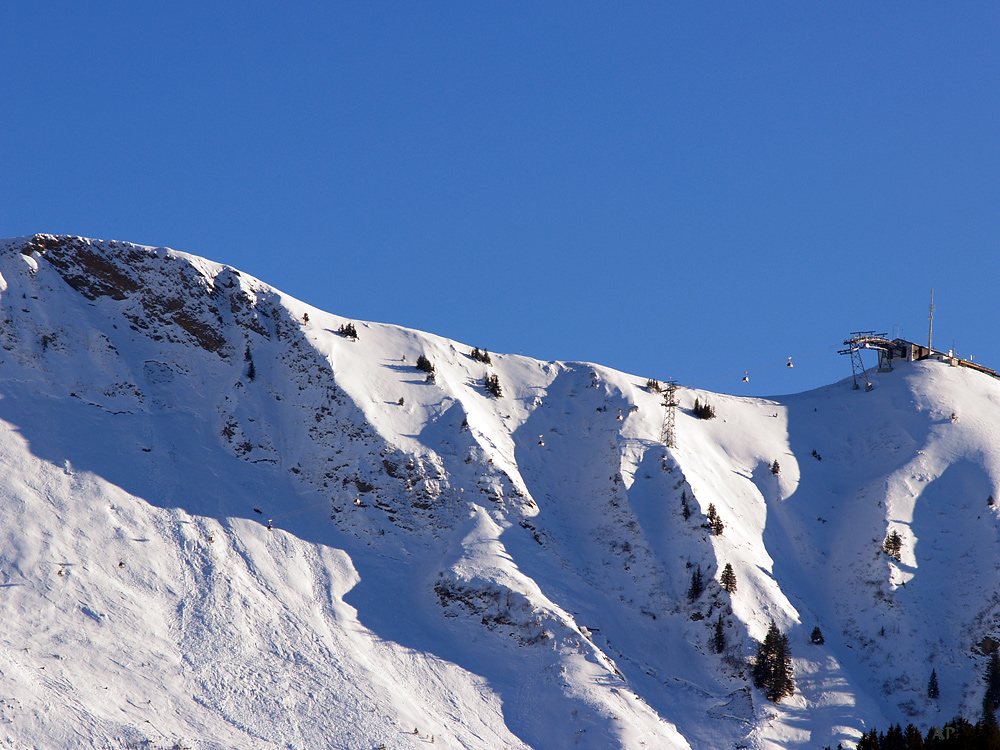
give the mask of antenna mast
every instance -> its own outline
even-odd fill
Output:
[[[929,307],[929,323],[928,344],[928,348],[929,352],[933,351],[932,348],[932,340],[933,318],[934,311],[935,309],[933,301],[933,287],[931,293],[931,299]]]

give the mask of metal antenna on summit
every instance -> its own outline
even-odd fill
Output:
[[[665,383],[663,405],[665,408],[664,420],[661,435],[661,440],[667,448],[676,448],[675,413],[677,404],[676,393],[678,387],[676,381],[670,380]]]
[[[933,317],[935,309],[933,301],[934,292],[932,287],[929,309],[929,321],[928,344],[928,351],[933,353],[932,344]]]

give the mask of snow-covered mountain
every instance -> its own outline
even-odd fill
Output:
[[[935,361],[900,363],[868,392],[844,383],[769,401],[680,389],[674,450],[661,444],[662,398],[641,378],[587,363],[546,362],[493,352],[486,365],[465,344],[390,325],[352,321],[308,306],[235,269],[163,248],[41,235],[0,244],[0,747],[395,748],[815,748],[851,742],[867,727],[912,722],[924,728],[979,711],[985,654],[1000,638],[998,523],[1000,380]],[[776,706],[750,685],[747,665],[772,618],[790,641],[797,692]],[[895,529],[904,540],[899,562],[881,551],[882,541]],[[696,398],[715,407],[716,419],[700,420],[690,413]],[[738,586],[731,595],[716,582],[729,562]],[[710,645],[721,613],[727,645],[720,655]],[[693,602],[687,592],[699,567],[708,585]],[[710,503],[725,525],[721,536],[706,527]],[[925,697],[932,668],[941,686],[938,701]],[[495,375],[499,397],[484,390],[484,377]],[[826,642],[810,642],[817,625]]]

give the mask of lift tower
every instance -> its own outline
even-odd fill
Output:
[[[670,380],[665,383],[663,406],[665,407],[664,421],[661,434],[661,440],[667,448],[676,448],[675,413],[677,404],[676,393],[678,387],[676,381]]]
[[[866,349],[871,349],[878,352],[878,372],[891,372],[893,356],[902,357],[906,356],[906,349],[900,342],[887,339],[887,334],[873,331],[853,331],[850,336],[844,343],[848,348],[840,351],[841,355],[850,355],[854,380],[854,389],[859,389],[859,375],[863,378],[866,392],[872,390],[872,385],[861,357],[861,350]]]

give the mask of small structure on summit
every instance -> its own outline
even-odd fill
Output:
[[[888,339],[886,334],[873,331],[855,331],[843,342],[847,348],[840,351],[842,355],[847,354],[851,356],[854,389],[859,389],[859,375],[864,381],[866,391],[871,390],[872,385],[861,357],[861,350],[871,349],[878,352],[878,372],[889,372],[893,370],[893,360],[898,359],[911,362],[920,360],[935,359],[957,367],[964,367],[978,371],[996,378],[1000,378],[997,372],[968,360],[957,357],[953,351],[943,352],[932,349],[929,345],[930,335],[927,347],[901,338]]]

